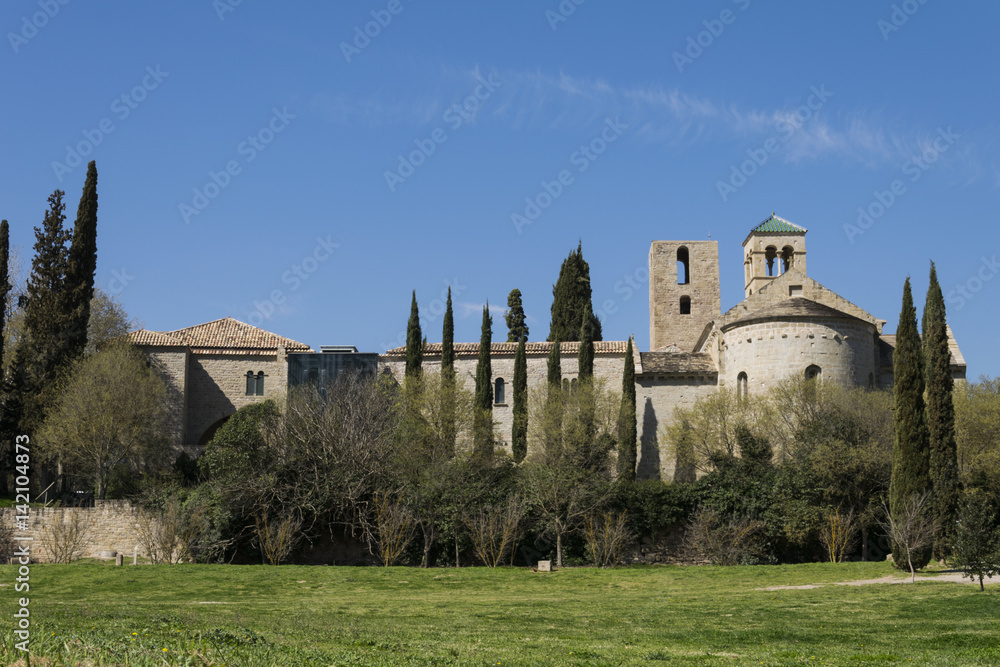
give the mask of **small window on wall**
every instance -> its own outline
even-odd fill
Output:
[[[810,365],[805,372],[805,380],[820,380],[822,371],[820,367],[815,365]]]
[[[246,395],[251,396],[255,394],[255,386],[256,388],[255,377],[253,371],[247,371],[246,378]]]
[[[680,304],[679,311],[681,315],[691,315],[691,300],[689,296],[682,296],[680,299]]]
[[[737,397],[744,400],[748,395],[748,377],[746,372],[741,372],[737,378]]]
[[[255,394],[258,396],[264,396],[264,380],[265,376],[263,371],[259,371],[256,377],[255,388]]]
[[[501,378],[497,378],[495,382],[494,393],[495,404],[505,404],[505,381]]]
[[[868,386],[869,390],[871,390],[875,388],[875,380],[874,375],[873,373],[869,373],[868,382]]]

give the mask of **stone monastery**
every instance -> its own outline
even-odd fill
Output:
[[[677,407],[687,407],[722,387],[744,395],[765,392],[777,382],[795,376],[873,388],[890,388],[893,381],[892,358],[896,336],[882,334],[885,323],[807,276],[806,230],[773,214],[750,231],[744,242],[745,299],[721,313],[718,241],[653,241],[649,255],[650,352],[634,351],[638,430],[638,477],[672,479],[674,467],[661,431]],[[329,382],[344,368],[378,370],[403,378],[405,347],[395,348],[382,355],[362,354],[349,347],[323,347],[319,353],[305,345],[227,317],[213,322],[171,332],[135,331],[129,337],[161,367],[171,393],[171,426],[175,445],[197,455],[221,424],[240,407],[282,394],[288,387],[310,381]],[[511,391],[516,343],[492,343],[491,354],[494,388],[494,418],[509,448],[512,420]],[[628,341],[595,342],[595,376],[607,378],[612,388],[620,382]],[[545,386],[550,342],[527,343],[528,391]],[[455,343],[455,370],[471,386],[474,382],[479,343]],[[572,342],[559,345],[564,382],[576,380],[579,343]],[[953,378],[965,380],[966,363],[949,328]],[[423,364],[426,373],[441,369],[441,344],[426,346]]]

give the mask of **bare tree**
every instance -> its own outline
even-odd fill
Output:
[[[883,510],[879,525],[900,550],[906,553],[909,569],[911,573],[911,583],[915,582],[915,569],[913,565],[913,553],[932,546],[934,538],[934,528],[933,519],[929,510],[929,493],[925,492],[920,494],[913,494],[898,507],[895,516],[890,512],[887,504],[883,503]]]
[[[255,534],[263,556],[270,565],[277,565],[286,560],[298,541],[300,525],[300,520],[290,515],[275,519],[264,514],[255,518]]]
[[[400,502],[399,498],[393,495],[385,493],[376,493],[375,498],[376,521],[377,527],[377,545],[380,557],[385,567],[391,566],[398,561],[414,538],[417,527],[417,522],[411,511]]]
[[[613,567],[620,561],[623,550],[635,539],[628,527],[627,513],[604,512],[599,514],[593,513],[587,516],[584,522],[584,536],[586,540],[587,551],[595,565],[604,568]]]
[[[827,554],[830,562],[839,563],[843,561],[845,555],[851,551],[857,544],[858,522],[853,509],[842,515],[839,508],[827,512],[820,527],[819,536],[821,542],[827,550]]]
[[[54,515],[50,514],[51,521],[47,522],[45,531],[50,545],[54,563],[69,563],[82,557],[88,529],[88,523],[85,511],[77,508],[63,509],[58,519]]]
[[[762,534],[766,526],[762,521],[744,517],[734,518],[727,521],[723,519],[714,510],[700,509],[692,518],[685,536],[685,546],[693,555],[703,556],[716,565],[732,566],[752,562],[759,562],[767,553]]]
[[[465,520],[476,552],[485,565],[491,568],[497,568],[512,550],[521,533],[521,525],[525,510],[524,501],[518,496],[510,496],[502,505],[482,507],[475,513]]]

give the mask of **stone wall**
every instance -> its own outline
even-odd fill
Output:
[[[140,557],[146,555],[139,539],[135,512],[131,504],[124,501],[96,501],[96,506],[92,508],[31,508],[28,530],[15,533],[31,537],[31,556],[33,562],[52,562],[52,527],[58,523],[66,525],[78,520],[83,529],[82,551],[81,558],[99,558],[102,551],[116,551],[130,557],[138,544]],[[0,509],[0,521],[9,526],[15,526],[15,508]]]
[[[203,445],[204,436],[243,406],[278,397],[285,393],[287,382],[287,362],[283,353],[275,356],[209,355],[193,355],[189,358],[188,373],[188,415],[185,446]],[[264,396],[246,395],[246,375],[249,370],[255,375],[262,370],[265,375]]]
[[[673,481],[676,468],[676,459],[669,454],[673,451],[672,444],[666,440],[666,428],[672,420],[676,408],[691,408],[698,400],[717,392],[717,378],[713,375],[667,376],[646,376],[637,378],[636,398],[638,434],[639,440],[637,452],[638,456],[637,475],[639,479],[659,478],[665,481]]]
[[[804,321],[759,321],[736,327],[723,333],[721,361],[719,370],[720,386],[736,389],[738,374],[745,372],[748,377],[748,391],[752,394],[763,394],[788,377],[804,377],[806,368],[812,365],[820,366],[822,380],[835,382],[844,386],[869,386],[870,379],[876,380],[877,363],[874,326],[852,319],[834,320],[804,319]]]
[[[493,417],[505,449],[511,451],[514,355],[494,355],[490,358],[493,382],[503,378],[505,386],[505,403],[493,405]],[[622,376],[625,354],[595,355],[594,376],[605,380],[607,389],[620,397]],[[526,358],[529,405],[532,404],[534,393],[547,388],[547,354],[528,354]],[[457,357],[455,361],[456,376],[467,391],[474,391],[477,357]],[[578,359],[576,355],[563,354],[560,361],[563,378],[572,381],[578,377]],[[405,360],[380,360],[380,368],[387,368],[400,383],[405,372]],[[440,374],[440,358],[425,357],[422,364],[423,373]],[[532,430],[529,423],[528,454],[532,453],[538,445],[532,438]],[[634,353],[637,364],[639,355]],[[641,370],[636,366],[637,373]]]
[[[649,275],[650,349],[654,351],[662,347],[676,344],[683,352],[691,352],[707,324],[721,315],[718,241],[654,241],[651,245],[649,259]],[[678,251],[681,247],[688,249],[688,284],[678,284]],[[690,297],[690,314],[680,315],[680,304],[682,297]]]
[[[187,382],[187,375],[189,360],[189,354],[187,348],[175,348],[156,347],[144,349],[151,363],[159,372],[167,387],[168,409],[168,428],[171,445],[176,449],[181,447],[184,443],[184,435],[187,422],[188,399]]]

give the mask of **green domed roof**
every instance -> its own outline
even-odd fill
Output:
[[[751,233],[759,232],[760,233],[807,233],[806,229],[777,216],[772,212],[771,216],[752,229]]]

